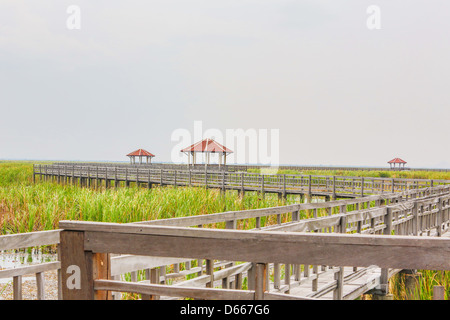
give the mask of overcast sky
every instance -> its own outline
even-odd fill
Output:
[[[280,0],[164,0],[156,1],[76,0],[42,1],[0,0],[0,159],[96,160],[127,161],[126,154],[138,148],[143,148],[157,155],[154,161],[171,161],[171,155],[178,142],[171,137],[179,129],[194,130],[194,121],[202,121],[203,129],[230,130],[279,130],[279,163],[286,164],[373,166],[387,166],[386,162],[395,157],[404,158],[410,167],[435,167],[450,168],[450,87],[450,1]],[[367,26],[367,9],[371,4],[380,7],[380,29],[370,30]],[[66,21],[73,16],[66,10],[71,4],[80,7],[80,29],[69,29]]]

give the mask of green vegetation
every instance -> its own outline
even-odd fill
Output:
[[[63,185],[51,182],[32,182],[32,164],[19,162],[0,162],[0,234],[18,233],[53,229],[58,228],[58,220],[78,220],[122,223],[214,213],[218,212],[261,208],[279,205],[277,196],[258,197],[258,193],[249,193],[243,198],[237,197],[235,193],[228,193],[223,197],[218,190],[199,188],[180,187],[176,188],[170,187],[148,189],[133,187],[129,188],[105,189],[82,188],[72,185]]]
[[[393,293],[396,300],[433,300],[433,286],[444,286],[445,290],[445,298],[446,300],[450,299],[450,271],[444,271],[420,270],[413,276],[406,274],[400,273],[391,278],[390,283],[390,291]],[[411,279],[414,283],[414,288],[411,292],[407,287],[406,282],[406,277],[412,277]]]

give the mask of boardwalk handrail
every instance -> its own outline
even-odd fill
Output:
[[[277,215],[289,213],[295,213],[293,219],[297,220],[299,217],[298,211],[313,210],[317,215],[317,209],[324,209],[330,211],[337,207],[339,212],[344,209],[344,205],[347,212],[347,206],[358,206],[365,204],[368,209],[373,201],[375,209],[383,203],[395,203],[405,201],[412,198],[420,198],[428,196],[450,192],[450,186],[438,186],[438,187],[413,190],[392,194],[376,195],[359,198],[330,201],[318,203],[308,203],[287,205],[267,208],[242,210],[192,216],[162,219],[138,222],[133,222],[136,224],[160,225],[175,226],[195,226],[215,223],[237,221],[235,220],[263,217],[271,215]]]
[[[103,180],[107,188],[113,180],[116,186],[124,181],[127,186],[131,183],[146,184],[150,189],[153,184],[178,186],[199,186],[217,188],[222,190],[257,191],[262,193],[269,192],[274,192],[284,196],[288,194],[322,195],[334,197],[356,197],[370,194],[389,193],[442,185],[450,184],[450,180],[382,178],[366,177],[331,176],[315,175],[271,174],[223,172],[203,170],[151,169],[153,168],[141,169],[136,167],[104,166],[98,166],[34,165],[33,176],[34,181],[38,175],[42,178],[53,177],[65,183],[68,178],[75,184],[77,179],[80,184],[90,186],[93,180],[98,184]]]
[[[403,171],[396,168],[378,167],[371,167],[329,166],[318,166],[296,165],[280,165],[275,167],[275,169],[285,170],[306,171]],[[133,164],[122,162],[113,163],[103,162],[55,162],[54,165],[72,165],[74,164],[86,166],[108,166],[112,167],[117,166],[139,167],[146,168],[148,167],[174,169],[187,168],[188,164],[163,163],[153,162],[150,164]],[[246,171],[250,169],[265,170],[263,169],[273,170],[274,166],[259,165],[229,164],[225,166],[221,166],[221,170],[236,171]],[[440,168],[404,168],[408,171],[422,171],[445,172],[450,172],[450,169]],[[219,169],[219,164],[209,164],[208,167],[214,169]],[[198,168],[205,167],[205,164],[197,164],[193,167]]]
[[[34,265],[25,266],[8,269],[0,270],[0,279],[5,278],[13,278],[13,296],[14,300],[22,300],[22,276],[30,274],[35,274],[36,278],[37,294],[37,299],[41,300],[45,299],[45,283],[44,272],[55,270],[57,270],[57,276],[59,280],[61,276],[60,271],[60,261],[54,261],[52,262],[42,263]],[[0,251],[6,250],[27,248],[31,247],[51,245],[55,245],[59,243],[60,237],[59,239],[60,229],[54,230],[33,232],[0,236]],[[58,280],[58,297],[60,300],[62,296],[61,285],[60,287],[61,281]]]

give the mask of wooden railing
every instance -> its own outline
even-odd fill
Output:
[[[13,278],[13,296],[14,300],[22,300],[22,278],[24,275],[35,274],[36,278],[37,292],[37,299],[41,300],[45,299],[45,293],[44,289],[45,283],[44,272],[54,270],[58,270],[58,278],[60,278],[60,261],[55,261],[51,262],[22,266],[9,269],[0,270],[0,279],[7,278]],[[16,234],[0,236],[0,251],[7,250],[12,250],[43,246],[59,244],[59,230],[50,230],[52,231],[30,232],[31,233]],[[58,297],[61,298],[61,289],[59,284],[58,289]],[[58,281],[60,285],[62,283]]]
[[[290,194],[325,195],[335,197],[354,197],[375,194],[395,192],[434,186],[450,184],[450,180],[404,179],[361,177],[333,176],[303,175],[293,175],[289,174],[275,175],[239,172],[240,173],[199,170],[180,170],[146,169],[123,167],[94,166],[34,165],[34,181],[37,175],[43,179],[52,178],[65,184],[69,179],[73,184],[78,181],[80,185],[89,186],[95,182],[97,187],[103,180],[107,188],[113,180],[116,186],[123,182],[128,186],[130,183],[145,184],[150,187],[154,184],[180,186],[198,186],[214,188],[219,188],[223,190],[256,191],[263,193],[272,192],[282,195]]]

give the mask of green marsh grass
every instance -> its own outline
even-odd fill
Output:
[[[78,220],[122,223],[215,213],[217,212],[252,209],[276,206],[280,204],[276,196],[268,195],[261,197],[257,192],[248,192],[244,198],[238,197],[235,193],[227,192],[224,197],[219,190],[191,187],[167,187],[150,189],[134,187],[111,188],[107,189],[82,188],[76,185],[63,185],[53,182],[43,181],[32,182],[32,163],[20,163],[0,162],[0,234],[7,234],[56,229],[60,220]]]

